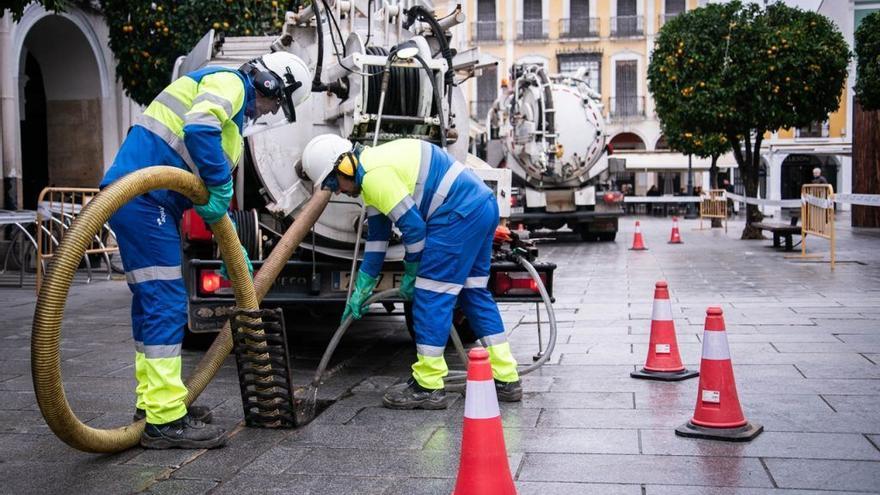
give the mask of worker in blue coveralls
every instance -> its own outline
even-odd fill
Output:
[[[330,134],[315,137],[305,148],[302,159],[303,169],[316,186],[355,197],[362,194],[367,210],[368,233],[364,257],[343,316],[359,319],[366,310],[364,304],[376,286],[393,224],[401,231],[406,253],[404,258],[405,272],[399,289],[402,297],[413,302],[413,316],[417,355],[410,379],[389,389],[383,398],[384,406],[395,409],[442,409],[447,407],[443,378],[449,373],[443,354],[451,327],[453,311],[457,301],[474,331],[488,350],[499,401],[519,401],[523,396],[517,369],[497,306],[488,289],[492,244],[500,215],[494,193],[472,172],[439,147],[417,139],[400,139],[375,147],[354,146],[346,139]]]
[[[309,71],[301,59],[287,52],[275,52],[255,59],[236,69],[209,67],[184,75],[167,86],[151,103],[129,133],[101,183],[102,188],[136,170],[155,165],[168,165],[190,171],[201,178],[210,193],[207,204],[194,206],[196,211],[207,224],[213,224],[226,215],[233,193],[232,171],[243,158],[243,134],[245,127],[260,119],[258,123],[268,125],[274,115],[278,124],[295,119],[294,107],[307,99],[311,91]],[[185,405],[187,390],[181,378],[181,348],[187,316],[187,297],[181,270],[180,239],[178,225],[184,211],[193,206],[185,196],[169,190],[156,190],[135,198],[117,211],[109,221],[116,236],[129,287],[133,295],[131,311],[135,345],[136,405],[135,420],[147,419],[140,445],[149,448],[211,448],[220,446],[226,441],[223,429],[210,425],[210,409]]]

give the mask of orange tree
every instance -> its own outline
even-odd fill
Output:
[[[757,196],[761,145],[765,133],[780,129],[807,125],[814,121],[826,119],[828,114],[838,108],[841,91],[846,80],[849,50],[839,30],[825,16],[791,7],[779,2],[763,7],[734,1],[726,4],[711,4],[676,17],[664,25],[657,37],[648,70],[649,88],[655,101],[658,118],[662,121],[679,122],[686,132],[723,135],[731,145],[747,195],[753,197]],[[748,205],[746,226],[742,234],[742,239],[761,238],[761,232],[749,225],[763,217],[755,205]]]
[[[278,33],[284,21],[284,13],[293,9],[304,0],[159,0],[151,1],[103,0],[97,4],[84,0],[39,0],[47,10],[63,10],[71,5],[87,8],[97,7],[109,28],[110,47],[117,61],[116,74],[128,95],[139,104],[146,105],[169,83],[175,60],[189,51],[203,35],[213,28],[220,36],[270,35]],[[14,0],[7,6],[18,20],[29,0]]]
[[[857,61],[855,92],[859,102],[866,111],[880,110],[880,12],[876,12],[864,18],[855,33],[855,49]]]

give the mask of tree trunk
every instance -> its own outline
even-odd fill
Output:
[[[852,147],[853,185],[853,193],[870,194],[880,194],[880,111],[865,111],[856,102],[854,116],[854,131]],[[853,205],[852,220],[852,227],[880,227],[880,207]]]
[[[745,188],[745,196],[753,198],[757,196],[759,180],[760,146],[763,135],[758,129],[753,150],[749,132],[745,134],[745,143],[741,142],[736,136],[727,136],[733,147],[734,154]],[[761,230],[750,226],[754,222],[760,222],[764,217],[756,205],[748,204],[746,208],[746,223],[740,239],[763,239]]]
[[[712,189],[718,189],[718,172],[717,161],[719,157],[716,155],[711,156],[710,177],[710,184]],[[711,221],[711,228],[719,228],[723,227],[722,220],[714,217]],[[728,200],[728,205],[730,205],[730,200]]]
[[[761,230],[750,226],[754,222],[759,222],[763,219],[763,215],[759,210],[757,205],[748,204],[746,210],[746,224],[740,239],[763,239]],[[743,179],[746,196],[753,198],[757,196],[759,181],[757,167],[750,168],[750,173],[744,174]]]

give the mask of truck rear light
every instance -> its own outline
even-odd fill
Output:
[[[186,239],[192,241],[208,241],[212,240],[213,235],[201,217],[196,213],[194,209],[189,209],[184,212],[182,222],[181,229]]]
[[[222,288],[226,288],[231,287],[231,282],[223,278],[214,270],[200,270],[200,288],[202,293],[212,294]]]
[[[618,203],[623,201],[623,194],[619,192],[613,191],[609,191],[604,194],[603,198],[606,204],[611,204]]]
[[[527,272],[497,272],[495,275],[495,292],[499,295],[531,295],[539,293],[538,285]],[[539,275],[542,282],[546,284],[546,274],[540,273]]]

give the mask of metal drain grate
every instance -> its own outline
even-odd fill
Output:
[[[246,426],[269,428],[289,428],[303,425],[315,417],[315,401],[310,389],[294,387],[291,373],[292,369],[287,344],[283,313],[280,309],[247,310],[236,308],[231,319],[233,342]]]

